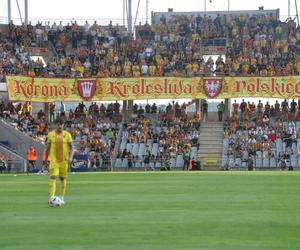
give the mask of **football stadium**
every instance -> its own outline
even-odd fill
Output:
[[[300,30],[297,1],[241,0],[204,0],[168,1],[148,0],[76,1],[0,0],[0,249],[209,249],[300,249],[300,198]]]

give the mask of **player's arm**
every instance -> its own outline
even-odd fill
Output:
[[[68,157],[70,164],[72,162],[74,153],[73,146],[73,144],[72,143],[68,143],[69,153],[69,157]]]
[[[69,134],[68,144],[68,148],[69,156],[68,155],[69,162],[70,164],[73,160],[73,156],[74,154],[73,145],[72,136]]]
[[[49,161],[48,160],[50,152],[51,147],[51,143],[47,142],[46,150],[45,161],[45,165],[47,169],[48,167]]]

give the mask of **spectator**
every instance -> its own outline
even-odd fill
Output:
[[[218,113],[219,122],[223,121],[223,114],[225,110],[225,105],[222,100],[221,103],[217,105]]]
[[[206,100],[203,100],[202,107],[202,113],[203,121],[207,121],[208,109],[208,104]]]
[[[6,168],[6,163],[4,155],[0,152],[0,171],[1,175]]]
[[[28,162],[27,171],[27,175],[29,172],[33,172],[35,169],[35,163],[37,159],[37,154],[36,149],[32,146],[30,146],[27,151],[27,158]]]

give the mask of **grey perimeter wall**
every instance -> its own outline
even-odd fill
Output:
[[[22,156],[27,159],[27,151],[28,147],[32,145],[36,150],[38,155],[38,158],[36,166],[39,168],[43,167],[42,166],[42,158],[43,150],[45,149],[45,145],[40,142],[35,140],[29,136],[21,132],[5,122],[6,121],[0,120],[0,141],[8,141],[9,143],[11,148],[16,152]]]

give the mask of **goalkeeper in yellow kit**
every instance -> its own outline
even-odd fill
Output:
[[[58,175],[61,181],[61,185],[60,194],[63,205],[64,203],[64,196],[66,188],[66,182],[68,167],[72,160],[73,156],[73,152],[72,137],[70,133],[64,130],[64,123],[61,119],[57,123],[57,127],[48,134],[47,139],[46,160],[50,154],[50,164],[49,168],[50,180],[50,188],[49,193],[50,197],[55,196],[56,190],[56,179]]]

